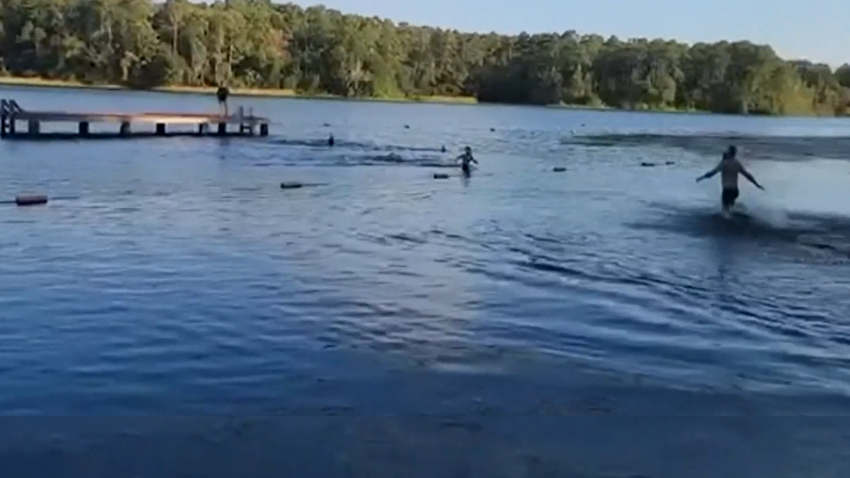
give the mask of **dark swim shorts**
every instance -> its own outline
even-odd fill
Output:
[[[724,188],[722,192],[722,202],[723,206],[727,208],[732,206],[738,198],[739,194],[739,190],[736,188]]]

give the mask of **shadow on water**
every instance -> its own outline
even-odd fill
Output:
[[[275,157],[283,157],[286,164],[304,165],[308,163],[315,166],[348,167],[373,166],[390,166],[394,165],[433,168],[455,168],[456,164],[451,159],[449,154],[440,148],[431,148],[401,145],[381,145],[371,142],[348,141],[336,139],[333,147],[329,147],[326,140],[278,139],[274,139],[266,143],[272,146],[293,147],[307,147],[311,153],[309,157],[275,152]]]
[[[735,144],[746,154],[747,158],[791,161],[814,158],[829,159],[847,159],[847,150],[850,150],[850,137],[800,137],[754,136],[723,134],[683,135],[647,134],[602,134],[600,135],[577,136],[561,139],[562,144],[577,144],[600,147],[636,147],[657,146],[681,149],[707,155],[718,155],[730,144]]]
[[[665,205],[657,205],[662,213],[628,224],[631,228],[665,232],[699,238],[709,238],[723,245],[748,245],[763,246],[804,260],[808,258],[814,262],[821,262],[825,259],[843,263],[850,262],[850,217],[835,215],[800,213],[785,214],[774,211],[740,209],[727,219],[717,209],[702,207],[688,207]]]
[[[441,147],[426,147],[394,144],[384,145],[369,141],[357,141],[334,138],[334,144],[333,148],[344,148],[350,150],[377,151],[390,152],[442,152]],[[322,148],[329,148],[328,141],[326,138],[320,139],[296,139],[274,138],[268,142],[276,145],[287,146]]]

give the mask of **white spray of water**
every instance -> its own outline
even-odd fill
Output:
[[[769,196],[754,198],[748,199],[746,203],[742,203],[734,209],[745,213],[755,221],[766,225],[774,229],[786,229],[792,227],[792,220],[787,210],[777,205],[770,203]]]

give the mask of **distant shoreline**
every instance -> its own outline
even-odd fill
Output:
[[[346,97],[328,94],[318,94],[304,93],[289,89],[237,88],[231,88],[231,95],[235,97],[262,98],[283,98],[313,100],[333,100],[359,102],[408,103],[439,104],[444,105],[495,105],[546,108],[585,111],[616,112],[631,112],[673,114],[720,115],[781,118],[795,117],[818,118],[846,118],[847,116],[824,116],[813,113],[807,114],[765,115],[754,113],[746,114],[720,113],[702,110],[666,108],[662,109],[620,108],[604,105],[560,104],[545,105],[480,102],[475,97],[457,96],[375,97]],[[0,76],[0,86],[91,90],[132,92],[152,92],[172,94],[215,96],[217,88],[206,86],[167,86],[148,89],[135,89],[119,85],[82,83],[82,82],[25,77]]]
[[[417,103],[452,105],[494,105],[593,111],[627,112],[632,111],[679,113],[694,113],[694,111],[680,110],[633,110],[611,107],[604,105],[559,104],[547,105],[480,102],[474,97],[432,96],[406,97],[345,97],[327,94],[317,94],[301,93],[295,90],[286,89],[232,88],[230,96],[257,98],[283,98],[321,100],[336,100],[360,102]],[[135,92],[153,92],[173,94],[200,95],[215,96],[217,87],[185,86],[166,86],[143,90],[117,85],[84,83],[72,81],[10,76],[0,76],[0,86],[93,90]]]
[[[262,98],[290,98],[381,102],[399,102],[470,105],[479,103],[474,97],[428,96],[388,98],[374,97],[354,97],[350,98],[326,94],[307,94],[288,89],[231,88],[231,96]],[[0,76],[0,86],[73,89],[136,92],[154,92],[176,94],[209,95],[214,97],[217,87],[185,86],[169,86],[153,88],[148,90],[134,89],[118,85],[98,84],[91,84],[71,81],[7,76]]]

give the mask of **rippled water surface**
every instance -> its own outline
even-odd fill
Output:
[[[0,438],[0,467],[22,476],[544,476],[607,477],[846,476],[850,467],[850,201],[850,124],[847,120],[777,119],[575,111],[491,106],[455,106],[234,98],[273,120],[271,137],[229,140],[188,138],[0,143],[0,200],[31,191],[64,197],[43,208],[0,207],[0,414],[66,418],[4,418]],[[202,96],[3,88],[26,109],[212,111],[215,102]],[[733,141],[767,192],[743,184],[741,201],[749,216],[721,219],[717,181],[694,182]],[[469,179],[458,177],[449,165],[464,145],[472,146],[481,166]],[[282,181],[299,181],[310,187],[281,191]],[[324,144],[331,132],[338,142],[333,149]]]

